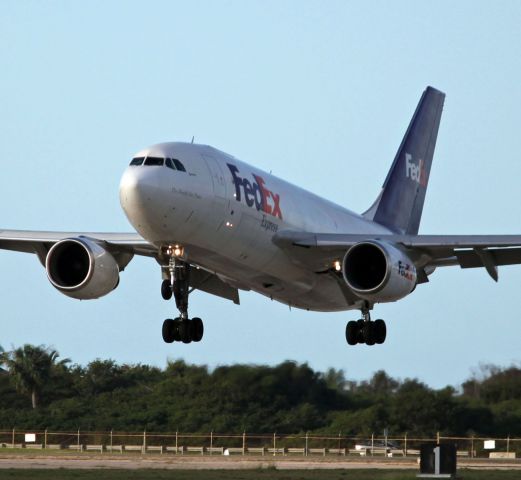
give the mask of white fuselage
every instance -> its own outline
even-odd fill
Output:
[[[284,251],[272,242],[273,235],[284,230],[329,233],[358,233],[369,234],[390,233],[387,229],[344,208],[256,168],[212,147],[183,143],[162,143],[137,153],[135,157],[151,157],[177,159],[182,163],[186,171],[161,166],[143,165],[129,166],[122,177],[120,188],[121,205],[134,228],[148,241],[159,248],[174,244],[183,244],[186,259],[211,271],[233,286],[246,290],[250,289],[276,300],[299,308],[321,311],[337,311],[356,307],[348,304],[337,281],[330,275],[324,274],[332,265],[323,265],[313,273],[291,261]]]

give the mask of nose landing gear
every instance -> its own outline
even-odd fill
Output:
[[[162,282],[161,287],[161,294],[163,299],[166,300],[170,300],[172,296],[172,285],[170,279],[166,279]]]
[[[191,292],[189,283],[190,269],[190,265],[179,259],[181,248],[177,247],[167,249],[169,278],[164,280],[161,285],[161,295],[165,300],[169,300],[173,295],[180,315],[174,319],[167,319],[163,322],[162,331],[163,340],[167,343],[180,342],[187,344],[193,342],[198,342],[202,339],[204,332],[204,328],[203,321],[197,317],[189,320],[188,311],[188,297]]]

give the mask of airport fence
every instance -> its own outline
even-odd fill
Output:
[[[226,434],[213,432],[205,433],[159,433],[155,432],[81,431],[19,430],[15,428],[7,430],[0,430],[0,448],[24,448],[85,451],[120,452],[192,454],[210,455],[219,454],[305,455],[361,455],[414,456],[419,455],[420,445],[426,443],[451,443],[457,445],[458,455],[464,457],[487,457],[492,456],[510,458],[521,456],[521,438],[467,437],[454,437],[437,434],[431,437],[414,437],[407,434],[388,436],[372,436],[320,435],[307,433],[301,434],[254,434],[248,433]]]

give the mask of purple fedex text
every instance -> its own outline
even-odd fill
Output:
[[[243,197],[246,204],[249,208],[255,206],[256,210],[269,214],[282,220],[282,215],[280,205],[280,195],[269,190],[265,185],[265,181],[260,175],[253,175],[253,181],[243,178],[239,174],[239,170],[235,165],[227,164],[232,176],[235,187],[235,197],[240,203]]]

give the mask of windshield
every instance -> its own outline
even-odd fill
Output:
[[[130,166],[138,166],[142,165],[149,166],[165,166],[173,170],[184,172],[186,172],[186,168],[180,160],[173,158],[166,158],[151,156],[145,157],[136,157],[131,160]]]
[[[149,166],[163,166],[164,162],[164,158],[156,157],[147,157],[145,160],[144,165]]]

